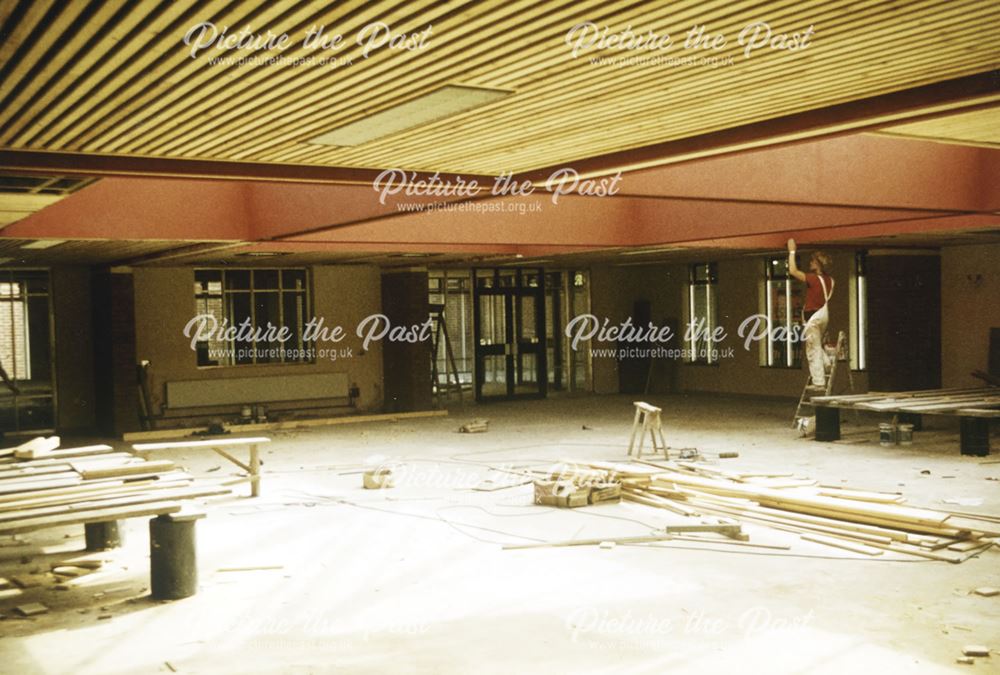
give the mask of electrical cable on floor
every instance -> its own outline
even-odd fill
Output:
[[[864,562],[933,563],[937,561],[924,558],[918,559],[899,559],[870,557],[858,558],[843,556],[833,556],[791,553],[773,553],[762,551],[751,551],[743,549],[714,549],[697,546],[663,546],[662,544],[669,543],[670,539],[663,542],[635,543],[621,545],[643,548],[666,548],[686,550],[709,551],[715,553],[726,553],[773,557],[782,557],[824,560],[850,560]],[[726,545],[723,541],[719,545]]]
[[[399,511],[371,506],[336,497],[302,492],[307,496],[315,498],[317,502],[329,505],[345,505],[386,514],[439,522],[449,526],[460,534],[478,542],[499,545],[510,543],[488,540],[458,529],[464,527],[480,530],[518,539],[526,540],[536,543],[547,543],[547,540],[473,524],[453,521],[443,517],[438,513],[433,516]],[[662,542],[654,542],[643,544],[623,544],[624,546],[654,548],[665,548],[719,553],[739,554],[780,558],[785,557],[804,559],[831,560],[852,560],[870,562],[929,563],[937,561],[925,559],[859,558],[844,556],[836,556],[793,553],[781,553],[735,549],[707,548],[703,546],[690,546],[687,542],[666,540]],[[596,515],[602,517],[614,517],[609,514],[598,514],[580,511],[580,515]],[[465,505],[455,505],[442,508],[453,508]],[[716,546],[726,546],[725,542],[720,542]],[[714,542],[706,541],[707,546],[712,546]],[[547,515],[541,512],[536,515]]]

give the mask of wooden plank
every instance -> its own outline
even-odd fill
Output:
[[[841,527],[835,522],[828,525],[805,521],[795,518],[787,518],[785,513],[770,515],[757,510],[730,505],[714,504],[706,504],[700,500],[695,500],[694,504],[711,512],[719,513],[763,524],[771,528],[794,533],[821,533],[829,536],[868,543],[877,543],[888,544],[894,541],[892,537],[869,533]]]
[[[221,487],[181,487],[174,489],[159,490],[150,493],[144,492],[121,496],[110,496],[103,498],[88,498],[68,504],[39,507],[6,512],[0,512],[0,528],[13,521],[20,521],[52,515],[67,514],[139,504],[172,500],[182,500],[231,494],[229,489]]]
[[[47,466],[28,467],[0,470],[0,482],[8,480],[39,476],[48,476],[52,474],[63,473],[72,470],[67,463]]]
[[[855,543],[832,537],[820,535],[806,534],[801,534],[800,538],[804,540],[858,553],[870,556],[882,555],[882,550],[873,547]]]
[[[34,498],[68,494],[99,488],[124,485],[135,485],[147,480],[154,480],[167,481],[183,479],[190,479],[190,475],[180,471],[174,471],[165,473],[161,472],[144,475],[140,474],[118,478],[86,481],[80,481],[67,486],[45,487],[21,494],[0,494],[0,505],[18,501],[27,498]]]
[[[145,474],[172,471],[176,465],[170,460],[159,460],[157,461],[144,461],[131,464],[126,464],[104,468],[95,468],[81,467],[76,471],[86,480],[109,478],[140,474]]]
[[[127,519],[135,517],[150,516],[176,512],[181,510],[182,506],[179,502],[164,501],[127,507],[93,510],[35,518],[11,522],[0,525],[0,534],[15,534],[52,527]]]
[[[59,459],[71,457],[79,457],[97,455],[105,455],[113,452],[113,448],[105,444],[96,444],[98,445],[84,446],[73,448],[59,448],[43,454],[39,459]]]
[[[900,495],[859,490],[820,486],[818,491],[820,495],[839,498],[850,499],[860,501],[869,501],[877,503],[902,503],[906,500]]]
[[[918,390],[906,392],[870,392],[866,394],[820,396],[811,398],[811,402],[828,403],[841,403],[850,408],[850,404],[883,400],[910,400],[952,395],[975,394],[985,394],[991,390],[985,388],[977,387],[975,388],[965,388],[922,390]]]
[[[62,504],[71,504],[86,500],[104,497],[125,496],[139,492],[153,492],[193,485],[189,479],[166,481],[160,481],[149,479],[133,484],[129,484],[94,488],[66,494],[38,497],[34,495],[47,493],[21,493],[27,498],[16,501],[4,503],[0,503],[0,513],[14,510]],[[80,487],[86,487],[86,483]]]
[[[212,447],[211,449],[218,454],[248,473],[254,473],[253,469],[249,466],[241,461],[231,454],[218,447]]]
[[[1000,397],[992,397],[994,398],[965,399],[954,402],[949,402],[932,404],[912,405],[900,406],[899,410],[905,412],[921,412],[927,414],[938,413],[946,411],[952,411],[967,407],[987,409],[995,407],[1000,407]]]
[[[1000,417],[1000,410],[984,408],[962,408],[954,411],[955,416],[966,417],[991,418]]]
[[[267,443],[272,439],[265,437],[246,437],[244,438],[222,438],[207,440],[148,443],[133,444],[134,449],[142,451],[147,451],[167,449],[189,449],[223,447]]]
[[[613,537],[594,539],[587,539],[552,541],[528,544],[508,544],[503,546],[503,550],[516,550],[542,548],[557,547],[588,546],[596,546],[609,541],[618,544],[643,543],[666,541],[671,539],[673,535],[667,534],[653,535],[626,537]]]
[[[874,518],[897,521],[901,524],[942,527],[948,515],[909,507],[863,502],[853,503],[849,500],[818,496],[798,495],[783,491],[731,483],[674,473],[675,474],[661,474],[654,479],[654,483],[669,486],[676,484],[688,485],[707,491],[716,491],[732,495],[750,498],[764,505],[776,506],[789,510],[797,510],[801,507],[807,507],[839,514],[846,514],[852,518]]]
[[[224,429],[238,433],[288,430],[335,425],[413,419],[445,417],[449,414],[447,410],[419,411],[364,415],[348,415],[336,417],[293,420],[279,422],[259,423],[240,425],[225,425]],[[207,431],[207,427],[188,429],[164,430],[124,433],[122,439],[129,442],[149,439],[155,440],[188,436],[199,431]]]
[[[17,493],[54,488],[70,487],[82,483],[82,478],[78,475],[74,475],[68,474],[67,477],[29,483],[18,483],[15,481],[8,481],[16,484],[10,485],[0,483],[0,495],[7,495]]]
[[[652,494],[629,489],[623,489],[621,497],[625,500],[665,509],[684,516],[694,516],[699,515],[697,511],[688,506],[682,505]]]
[[[69,466],[71,458],[47,458],[43,459],[18,461],[0,465],[0,474],[5,471],[9,471],[29,467],[62,465]],[[102,459],[106,458],[120,460],[135,457],[134,453],[124,452],[112,452],[110,453],[103,453],[98,456]]]
[[[35,459],[37,455],[46,453],[59,447],[61,439],[57,436],[49,437],[36,437],[14,448],[14,456],[19,459]]]

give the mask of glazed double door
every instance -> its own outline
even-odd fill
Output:
[[[545,275],[542,269],[502,269],[475,269],[473,291],[475,360],[475,392],[477,401],[506,400],[521,398],[544,398],[547,392],[548,380],[547,373]]]

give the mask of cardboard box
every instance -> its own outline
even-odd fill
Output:
[[[566,480],[560,481],[538,480],[534,482],[535,504],[569,508],[573,508],[589,504],[590,486],[577,486],[571,481]]]
[[[365,489],[382,489],[391,488],[394,486],[392,470],[388,468],[380,468],[367,471],[363,474],[363,485]]]
[[[591,486],[591,490],[589,496],[589,504],[612,503],[617,503],[621,501],[621,483],[596,483]]]

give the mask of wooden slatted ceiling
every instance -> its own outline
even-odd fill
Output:
[[[904,136],[954,143],[960,143],[1000,148],[1000,107],[978,111],[951,115],[931,120],[888,127],[879,132],[889,135]]]
[[[992,0],[918,0],[899,4],[880,1],[658,2],[579,0],[476,2],[277,2],[225,0],[158,2],[63,2],[59,0],[10,0],[0,4],[4,39],[0,51],[0,147],[128,155],[444,171],[487,174],[531,169],[695,135],[995,69],[1000,56],[1000,4]],[[297,47],[310,26],[325,25],[327,34],[344,34],[346,46],[335,55],[356,61],[347,67],[211,64],[209,52],[191,60],[181,38],[193,24],[210,20],[221,26],[288,33],[296,47],[283,53],[287,58],[308,55]],[[585,20],[618,31],[669,33],[678,43],[695,23],[727,36],[731,45],[713,55],[734,62],[721,67],[652,65],[619,67],[591,63],[590,57],[629,57],[637,54],[604,50],[573,58],[564,39],[569,28]],[[349,122],[436,89],[447,82],[516,90],[514,95],[480,108],[352,147],[316,146],[305,141]],[[783,33],[815,28],[812,47],[796,53],[762,50],[745,60],[735,38],[743,26],[763,19]],[[377,50],[364,60],[352,38],[360,28],[378,20],[406,34],[434,28],[424,51]],[[668,55],[687,55],[676,46]]]

